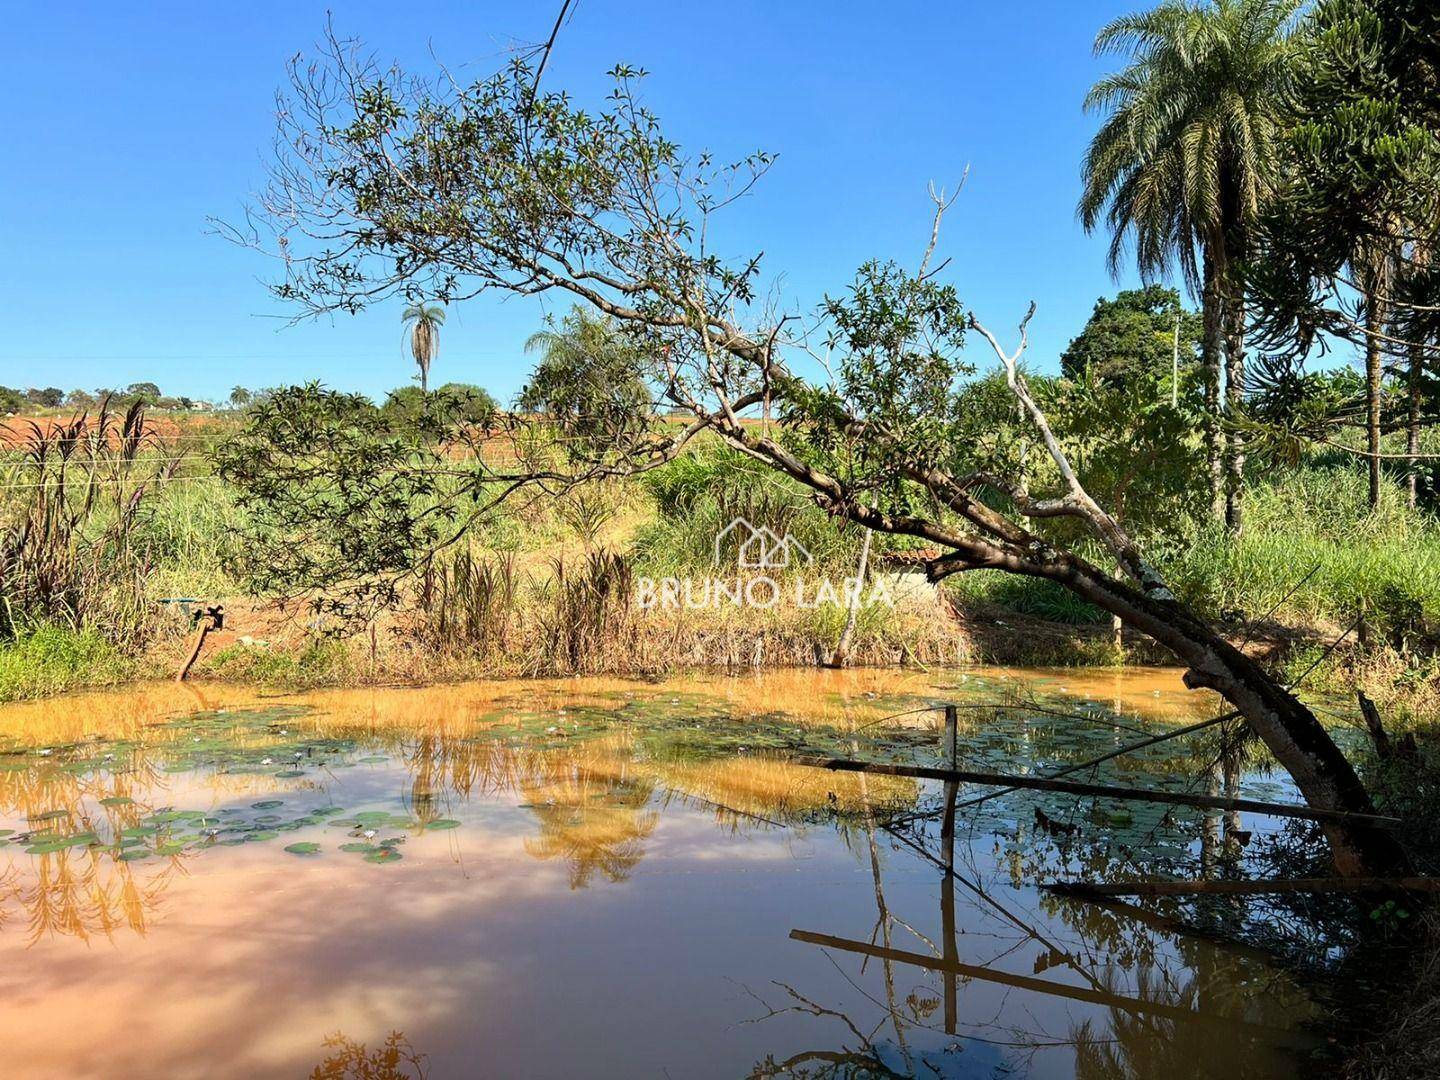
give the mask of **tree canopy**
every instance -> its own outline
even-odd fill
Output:
[[[1073,381],[1087,377],[1107,383],[1140,378],[1168,381],[1177,348],[1180,370],[1188,374],[1198,359],[1202,328],[1199,314],[1185,309],[1176,290],[1153,285],[1137,290],[1124,290],[1112,299],[1099,298],[1085,327],[1060,356],[1061,372]]]

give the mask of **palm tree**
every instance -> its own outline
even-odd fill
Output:
[[[402,322],[408,326],[409,342],[412,355],[419,369],[419,379],[422,392],[428,392],[428,374],[431,361],[438,355],[439,327],[445,323],[446,311],[440,305],[420,303],[407,305],[402,314]]]
[[[240,385],[236,385],[231,391],[229,395],[229,401],[232,407],[237,408],[242,408],[251,401],[252,395],[248,389]]]
[[[1282,102],[1292,67],[1292,34],[1302,0],[1166,0],[1151,11],[1118,17],[1098,33],[1096,54],[1129,53],[1129,66],[1098,81],[1086,97],[1085,108],[1108,114],[1085,155],[1079,215],[1088,232],[1103,219],[1113,232],[1108,261],[1114,274],[1132,244],[1140,273],[1147,281],[1177,268],[1202,303],[1207,412],[1206,436],[1213,502],[1232,530],[1240,529],[1244,447],[1239,429],[1232,424],[1227,442],[1219,424],[1221,356],[1225,369],[1225,411],[1234,414],[1243,402],[1246,323],[1242,266],[1252,244],[1253,222],[1276,183],[1282,160]]]
[[[518,409],[546,414],[576,443],[593,447],[624,445],[648,430],[652,409],[652,393],[645,380],[645,356],[638,346],[605,314],[594,314],[576,305],[560,322],[531,335],[524,344],[525,352],[542,357],[516,400]]]

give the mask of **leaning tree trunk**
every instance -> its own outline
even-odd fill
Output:
[[[1306,802],[1314,807],[1364,814],[1374,813],[1373,804],[1354,769],[1308,707],[1257,664],[1176,601],[1155,599],[1077,559],[1065,556],[1047,576],[1156,640],[1186,665],[1186,685],[1214,690],[1232,704],[1295,782]],[[1404,867],[1406,859],[1394,837],[1384,830],[1367,826],[1328,822],[1323,825],[1337,873],[1346,876],[1384,874]]]
[[[1224,438],[1220,422],[1221,374],[1223,343],[1223,303],[1218,270],[1214,259],[1207,247],[1204,257],[1202,303],[1202,344],[1201,359],[1204,383],[1204,439],[1212,514],[1218,519],[1223,516],[1225,509],[1223,461]]]

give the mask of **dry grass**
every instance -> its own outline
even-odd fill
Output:
[[[769,608],[639,608],[632,602],[632,560],[616,551],[599,550],[569,559],[554,557],[543,571],[530,572],[510,554],[461,551],[422,579],[414,609],[385,614],[369,632],[341,640],[316,634],[311,617],[298,605],[270,606],[227,602],[227,628],[213,640],[194,671],[196,676],[295,687],[310,687],[604,673],[653,675],[682,670],[813,666],[832,649],[844,615],[841,607],[802,608],[787,600]],[[975,659],[970,637],[937,596],[919,593],[890,608],[868,608],[859,623],[851,657],[858,666],[957,665]],[[161,668],[180,662],[182,643],[169,641],[155,652]]]

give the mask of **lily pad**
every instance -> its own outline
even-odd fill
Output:
[[[28,854],[47,854],[79,846],[84,846],[97,842],[97,836],[93,833],[83,833],[67,837],[51,838],[32,844],[25,849]]]
[[[375,863],[385,863],[397,861],[403,857],[400,852],[392,848],[387,847],[383,847],[364,856],[365,861]]]
[[[100,799],[100,805],[107,807],[111,807],[127,805],[133,803],[133,799],[127,796],[113,796]]]
[[[459,827],[460,822],[453,819],[437,819],[426,823],[425,828],[428,830],[447,830]]]
[[[149,820],[155,823],[162,824],[182,821],[189,822],[200,822],[205,817],[201,811],[177,811],[171,810],[158,812],[152,815]]]
[[[252,804],[252,808],[259,810],[269,810],[283,806],[283,800],[263,800]]]
[[[317,854],[321,849],[319,844],[314,842],[298,842],[287,846],[283,849],[289,853],[297,855],[306,856]]]

